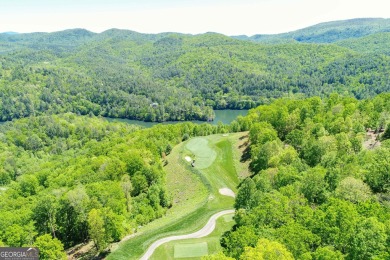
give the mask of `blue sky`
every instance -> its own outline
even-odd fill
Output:
[[[390,13],[388,7],[388,0],[372,0],[368,1],[354,0],[226,0],[159,0],[143,0],[139,1],[131,0],[0,0],[0,31],[32,32],[41,31],[50,32],[73,28],[84,28],[96,32],[100,32],[112,28],[128,29],[145,33],[156,33],[170,31],[197,34],[211,31],[231,35],[245,34],[250,35],[262,33],[276,33],[287,32],[322,22],[363,17],[375,17],[390,18]]]

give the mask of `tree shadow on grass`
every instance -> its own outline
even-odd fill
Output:
[[[239,140],[242,140],[249,137],[249,135],[244,135],[240,137],[239,136]]]
[[[240,162],[244,163],[248,161],[248,159],[249,161],[251,156],[250,153],[250,147],[248,144],[242,154],[241,159],[240,157]]]

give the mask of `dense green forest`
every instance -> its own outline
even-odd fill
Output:
[[[255,42],[240,40],[214,33],[187,35],[174,33],[144,34],[123,30],[112,29],[99,34],[80,29],[68,30],[54,33],[0,34],[0,122],[33,115],[52,114],[71,112],[82,115],[90,114],[108,117],[136,119],[148,121],[187,120],[211,120],[214,116],[213,109],[247,109],[271,102],[277,98],[289,96],[317,96],[324,97],[334,92],[360,99],[374,96],[379,93],[389,91],[390,85],[388,74],[390,67],[390,58],[388,54],[388,33],[374,34],[381,31],[370,29],[379,27],[386,31],[388,20],[354,21],[354,28],[364,28],[366,37],[350,40],[346,37],[334,44],[302,43],[259,44]],[[322,24],[323,30],[333,28],[331,24]]]
[[[63,248],[67,248],[90,239],[94,241],[99,251],[103,250],[110,242],[118,241],[125,236],[136,231],[137,227],[162,216],[171,203],[170,197],[165,188],[165,174],[162,168],[165,156],[169,153],[174,145],[192,136],[203,135],[230,131],[227,126],[196,125],[191,123],[159,126],[142,130],[137,127],[121,123],[112,123],[100,118],[70,114],[33,117],[16,120],[0,125],[0,245],[17,246],[45,244],[40,251],[49,251],[40,256],[44,259],[54,259],[45,254],[51,251],[56,251],[59,257],[64,257]]]
[[[358,101],[352,98],[343,98],[335,93],[323,100],[317,97],[301,100],[278,100],[270,105],[261,106],[251,111],[247,117],[240,119],[241,125],[249,129],[250,148],[248,154],[253,175],[243,181],[240,185],[235,204],[236,212],[235,218],[236,224],[232,230],[225,233],[221,240],[226,255],[238,259],[389,259],[390,253],[390,95],[386,93],[369,100]],[[367,127],[380,134],[376,139],[366,134]],[[220,255],[216,259],[231,259]],[[383,134],[380,130],[386,129]]]
[[[349,48],[355,51],[362,53],[374,53],[378,54],[381,53],[390,56],[390,31],[385,33],[380,33],[374,34],[357,39],[349,39],[341,41],[336,42],[337,45]]]

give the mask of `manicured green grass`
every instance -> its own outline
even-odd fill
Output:
[[[236,169],[235,164],[240,162],[232,162],[235,158],[233,148],[235,144],[234,138],[243,134],[239,133],[227,136],[217,135],[194,138],[175,147],[167,158],[168,164],[165,168],[167,175],[167,190],[171,192],[173,199],[173,204],[172,208],[168,210],[165,216],[139,229],[139,234],[127,241],[120,243],[119,247],[110,254],[106,259],[139,259],[147,248],[155,241],[160,238],[175,235],[191,233],[196,231],[203,227],[210,217],[215,213],[225,209],[231,209],[234,203],[234,199],[219,194],[218,189],[226,187],[236,191],[236,187],[239,182]],[[187,155],[196,157],[196,163],[194,168],[184,159]],[[202,156],[206,153],[212,157],[208,159]],[[199,165],[199,158],[204,158],[205,161]],[[219,245],[220,233],[218,238],[214,242]],[[212,160],[211,164],[206,169],[207,164]],[[170,259],[164,255],[161,259]],[[170,255],[173,256],[173,248]],[[213,160],[213,154],[216,154]]]
[[[225,222],[228,223],[235,220],[233,218],[234,215],[232,214],[230,215],[224,215],[223,217]]]
[[[213,187],[219,188],[217,189],[226,187],[236,191],[236,186],[239,182],[236,169],[235,170],[233,159],[232,144],[229,138],[223,138],[223,139],[215,143],[216,147],[219,151],[217,161],[208,172],[210,172],[211,178],[216,179],[215,186]],[[218,175],[219,172],[224,172],[225,174]]]
[[[196,138],[190,139],[186,145],[186,147],[192,154],[191,158],[195,160],[195,164],[198,169],[203,169],[207,168],[213,163],[217,156],[217,152],[209,146],[209,140],[206,138],[202,137],[198,137]]]
[[[174,258],[179,258],[198,257],[208,255],[208,247],[207,242],[199,242],[201,243],[176,244],[174,247]]]

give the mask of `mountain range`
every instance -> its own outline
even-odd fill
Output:
[[[0,121],[37,114],[67,112],[152,121],[181,120],[207,120],[213,117],[213,109],[248,109],[280,97],[326,96],[333,92],[361,99],[390,90],[390,81],[388,74],[390,67],[390,19],[354,19],[320,24],[290,33],[269,36],[231,37],[215,33],[194,35],[174,33],[144,34],[127,30],[112,29],[101,33],[94,33],[81,28],[50,33],[0,34]]]

